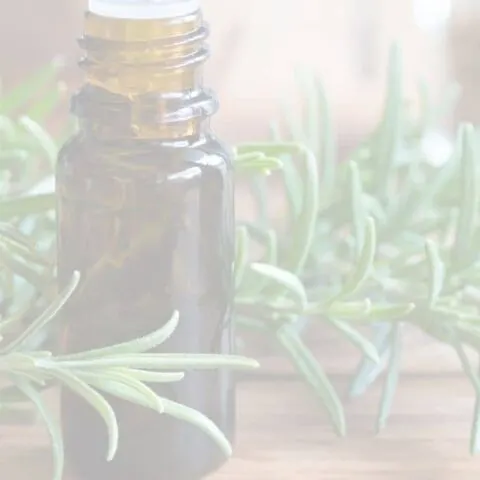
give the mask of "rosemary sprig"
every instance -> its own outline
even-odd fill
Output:
[[[215,441],[226,455],[231,455],[231,448],[228,441],[214,423],[199,412],[161,397],[148,387],[149,383],[177,382],[183,380],[184,370],[227,368],[248,370],[258,367],[257,362],[238,356],[171,354],[148,353],[173,335],[180,320],[177,313],[157,331],[142,338],[121,344],[71,355],[55,355],[47,351],[24,351],[22,347],[40,329],[44,328],[55,319],[78,285],[79,275],[77,271],[68,286],[43,312],[0,351],[0,377],[16,386],[19,394],[15,395],[11,389],[0,391],[0,404],[22,401],[22,396],[33,403],[46,423],[52,440],[55,469],[54,480],[61,480],[63,471],[63,445],[59,429],[37,389],[53,381],[70,389],[95,408],[106,424],[109,436],[109,445],[106,457],[109,461],[114,458],[118,444],[118,428],[115,412],[102,394],[107,393],[190,423],[200,428]],[[0,332],[5,324],[11,326],[11,318],[0,322]]]

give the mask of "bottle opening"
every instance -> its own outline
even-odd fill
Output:
[[[199,137],[208,127],[208,118],[217,112],[218,105],[214,94],[203,85],[202,66],[209,56],[207,43],[208,29],[202,18],[201,9],[171,18],[153,18],[142,20],[101,16],[95,13],[86,16],[84,34],[79,43],[85,54],[79,64],[85,73],[86,84],[72,99],[71,108],[74,115],[79,118],[82,128],[98,138],[109,141],[113,138],[172,140]]]
[[[89,11],[94,14],[110,18],[131,19],[158,19],[180,17],[188,15],[197,11],[200,7],[200,0],[89,0]]]

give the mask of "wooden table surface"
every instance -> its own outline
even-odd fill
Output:
[[[456,362],[443,351],[428,347],[430,362],[415,364],[415,360],[426,358],[424,345],[411,349],[393,407],[392,416],[386,430],[376,437],[373,428],[380,390],[379,386],[373,386],[366,396],[347,402],[349,437],[342,439],[335,437],[318,402],[302,384],[287,380],[242,382],[239,388],[238,440],[234,458],[211,480],[445,480],[476,480],[480,475],[480,458],[470,458],[468,440],[474,398],[471,387],[458,370]],[[38,427],[0,427],[0,480],[50,480],[50,457],[45,433]],[[332,378],[341,393],[346,392],[347,376],[331,361]]]

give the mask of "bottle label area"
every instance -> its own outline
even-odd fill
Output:
[[[97,15],[111,18],[134,19],[156,19],[180,17],[191,14],[200,8],[200,0],[89,0],[89,11]]]

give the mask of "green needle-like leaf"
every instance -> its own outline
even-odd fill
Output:
[[[397,388],[400,366],[400,354],[401,348],[400,327],[399,325],[395,325],[392,330],[391,336],[390,359],[387,369],[387,374],[382,394],[379,414],[377,422],[377,432],[380,432],[385,426],[388,418],[390,414],[394,396]]]
[[[66,361],[81,359],[85,359],[84,360],[116,355],[141,353],[149,351],[162,344],[172,336],[176,329],[179,323],[179,313],[175,311],[169,321],[157,331],[138,339],[122,343],[112,346],[95,349],[85,352],[80,353],[57,356],[57,360]]]
[[[343,408],[340,400],[335,390],[327,376],[323,371],[320,365],[303,343],[299,337],[297,332],[289,326],[285,326],[277,331],[277,337],[280,343],[291,358],[294,366],[300,375],[320,398],[329,413],[332,422],[338,434],[344,436],[346,431],[346,423]]]
[[[470,453],[473,455],[480,453],[480,417],[479,413],[480,393],[480,380],[471,363],[460,341],[456,338],[454,341],[454,347],[458,356],[465,374],[469,379],[475,391],[475,395],[476,399],[475,402],[474,415],[472,423],[470,439]]]
[[[412,313],[415,309],[415,304],[411,303],[407,304],[403,304],[377,305],[372,306],[372,307],[366,318],[370,323],[377,322],[381,322],[396,321],[404,319]]]
[[[80,278],[80,273],[75,271],[70,282],[59,295],[43,313],[38,317],[14,340],[6,347],[0,351],[4,352],[11,352],[19,347],[36,333],[45,327],[60,311],[69,299],[79,284]]]
[[[327,200],[334,196],[337,166],[335,129],[333,123],[330,105],[323,85],[321,81],[317,79],[316,83],[319,101],[318,109],[321,113],[322,136],[320,152],[318,153],[321,166],[320,175],[321,189],[320,194],[322,198],[322,205],[327,203]]]
[[[263,296],[266,299],[273,296],[274,297],[279,298],[283,292],[277,281],[271,279],[270,275],[257,275],[261,272],[255,270],[255,264],[266,265],[275,267],[278,263],[278,237],[276,233],[273,229],[269,229],[263,232],[263,237],[262,242],[266,248],[261,262],[254,262],[248,266],[248,274],[246,278],[246,283],[250,281],[250,286],[242,288],[239,297],[242,297],[244,293],[253,298],[255,298],[259,295]],[[299,279],[293,280],[299,282]],[[283,269],[280,273],[284,273]]]
[[[281,260],[280,265],[295,274],[299,273],[304,267],[307,260],[314,241],[316,228],[318,210],[319,206],[319,195],[317,162],[312,152],[304,148],[300,148],[299,152],[304,165],[304,179],[303,190],[302,209],[293,226],[293,235],[292,240],[284,253],[284,259]]]
[[[296,167],[295,161],[290,154],[282,156],[282,168],[283,178],[287,199],[289,203],[289,208],[290,220],[293,221],[300,214],[302,206],[302,180]],[[274,142],[280,143],[284,142],[278,122],[270,122],[270,128],[271,134]]]
[[[47,158],[53,166],[55,164],[58,152],[58,148],[55,142],[43,128],[37,123],[28,117],[24,116],[25,117],[20,118],[19,123],[22,126],[29,132],[32,138],[36,140],[40,148],[45,154]]]
[[[272,265],[276,265],[278,262],[278,238],[276,233],[273,229],[269,229],[265,232],[266,234],[266,246],[265,259],[265,263]]]
[[[264,277],[274,284],[291,297],[295,303],[299,308],[304,309],[307,304],[307,294],[304,287],[299,279],[294,275],[287,271],[274,266],[273,265],[257,263],[253,263],[249,266],[254,272]]]
[[[376,233],[374,220],[371,217],[367,219],[365,230],[365,241],[360,256],[358,264],[350,278],[346,282],[341,293],[341,297],[346,297],[351,295],[356,292],[361,288],[371,272],[376,250]]]
[[[389,60],[387,96],[382,122],[379,133],[378,142],[378,147],[376,153],[377,170],[376,175],[376,187],[378,192],[382,195],[386,195],[387,190],[390,186],[387,180],[390,176],[396,157],[401,139],[402,127],[403,103],[402,82],[403,84],[403,67],[401,50],[399,44],[394,44],[391,49]]]
[[[62,480],[64,468],[64,448],[62,434],[56,418],[49,410],[46,406],[44,400],[38,392],[36,388],[27,381],[19,377],[14,378],[14,383],[18,388],[33,404],[44,421],[50,435],[53,455],[53,480]]]
[[[28,118],[37,123],[37,124],[41,124],[47,120],[49,116],[59,104],[62,98],[63,94],[67,93],[67,87],[64,83],[60,82],[43,94],[42,98],[36,101],[28,110]]]
[[[198,428],[215,441],[226,457],[230,457],[232,453],[232,449],[230,444],[224,435],[214,422],[196,410],[181,404],[165,399],[163,399],[165,414],[166,414],[179,420],[189,423]]]
[[[359,258],[365,242],[365,236],[367,217],[363,201],[363,190],[359,172],[358,165],[354,162],[350,162],[349,167],[350,192],[352,216],[354,229],[357,253]]]
[[[282,170],[284,183],[288,201],[289,201],[290,219],[293,223],[296,221],[302,210],[303,204],[303,182],[295,160],[292,156],[283,157]]]
[[[256,152],[251,152],[243,154],[237,154],[235,161],[235,168],[238,173],[252,173],[258,172],[262,173],[269,172],[283,168],[282,167],[282,161],[275,157],[267,157],[261,150]]]
[[[440,257],[437,246],[434,242],[427,240],[426,245],[426,253],[429,266],[430,274],[428,302],[432,308],[434,306],[443,287],[445,276],[445,267]]]
[[[36,195],[31,195],[15,198],[16,197],[0,200],[0,221],[8,221],[16,217],[25,217],[32,215],[43,213],[54,210],[56,203],[56,198],[54,194],[40,194]]]
[[[151,383],[167,383],[178,382],[184,379],[185,375],[183,372],[155,372],[143,370],[139,370],[130,368],[124,368],[119,367],[107,370],[107,372],[117,372],[130,377],[134,378],[140,382]]]
[[[380,359],[376,348],[371,342],[356,330],[346,323],[347,322],[331,319],[330,322],[334,327],[345,335],[346,339],[350,341],[354,345],[358,347],[363,354],[375,363],[378,364],[380,363]]]
[[[67,361],[60,361],[56,364],[64,370],[79,369],[98,369],[116,367],[128,367],[140,369],[167,370],[181,371],[185,370],[204,369],[233,368],[241,370],[249,370],[257,368],[259,366],[257,362],[248,358],[234,355],[196,354],[168,354],[152,353],[150,354],[133,354],[111,355],[94,359]],[[48,359],[41,362],[42,368],[51,368],[53,366]]]
[[[477,391],[475,395],[475,402],[470,437],[470,453],[473,455],[478,455],[480,452],[480,392]]]
[[[454,251],[454,262],[462,268],[469,261],[472,247],[476,249],[472,242],[476,227],[475,220],[476,220],[480,191],[477,186],[478,178],[477,171],[476,148],[476,135],[473,126],[469,125],[465,125],[461,127],[459,135],[461,136],[462,142],[461,179],[461,202],[459,207],[459,211]]]
[[[39,272],[38,265],[32,265],[33,262],[27,262],[28,258],[21,259],[16,255],[10,249],[6,247],[0,242],[0,266],[4,267],[14,274],[14,275],[22,278],[40,291],[45,292],[45,289],[50,288],[49,281],[42,272]]]
[[[115,413],[110,405],[103,396],[96,391],[85,382],[68,371],[63,369],[58,368],[49,370],[52,375],[57,378],[67,387],[73,392],[81,397],[95,409],[103,419],[106,425],[108,432],[108,436],[109,442],[107,456],[107,461],[111,461],[115,456],[118,446],[119,433],[118,430],[118,425]]]
[[[128,374],[128,369],[125,373],[118,369],[111,369],[103,373],[98,373],[78,372],[77,377],[94,386],[99,390],[103,390],[108,393],[114,394],[113,386],[115,386],[119,396],[129,401],[134,402],[151,409],[161,414],[164,410],[163,400],[150,388],[133,376]],[[120,394],[122,391],[124,395]]]
[[[46,255],[39,254],[34,247],[28,246],[4,237],[0,239],[0,258],[12,257],[16,258],[20,258],[23,262],[45,267],[51,267],[53,264],[52,260],[46,257]]]
[[[372,303],[370,299],[365,299],[364,301],[358,302],[343,302],[337,301],[332,304],[326,306],[322,303],[318,313],[325,313],[334,318],[347,319],[351,320],[365,318],[370,312],[372,308]],[[306,310],[310,313],[311,307]]]
[[[385,363],[390,353],[390,345],[389,341],[393,327],[390,325],[382,325],[377,332],[374,343],[380,359],[380,363],[376,363],[367,357],[363,358],[359,365],[349,388],[349,397],[357,397],[363,394],[369,386],[376,380],[383,369]]]

